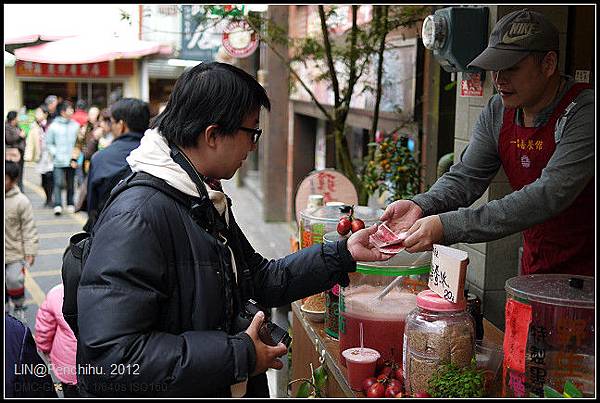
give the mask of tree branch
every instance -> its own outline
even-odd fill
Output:
[[[385,47],[385,43],[388,32],[388,20],[389,6],[383,6],[383,9],[378,12],[379,21],[376,26],[380,27],[383,23],[383,29],[379,34],[381,35],[379,44],[378,57],[377,79],[376,92],[376,97],[373,115],[372,127],[369,135],[370,137],[370,142],[375,142],[375,134],[377,129],[379,116],[380,104],[382,96],[382,86],[383,66]],[[375,152],[374,146],[369,151],[369,159],[373,160]]]
[[[273,52],[282,62],[287,68],[290,73],[297,79],[300,84],[307,92],[316,105],[321,111],[325,116],[327,120],[332,121],[333,117],[329,113],[319,101],[311,90],[298,74],[292,67],[289,62],[289,58],[287,58],[278,51],[272,41],[262,35],[261,38]],[[255,32],[260,32],[260,29],[255,26],[249,19],[245,19],[248,23]]]
[[[318,8],[321,24],[321,28],[323,36],[325,52],[328,67],[330,72],[333,91],[334,91],[334,107],[338,107],[340,98],[339,95],[339,84],[333,61],[331,45],[327,28],[326,23],[326,18],[323,5],[319,5]]]

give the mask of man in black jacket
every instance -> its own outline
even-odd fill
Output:
[[[265,91],[254,78],[238,68],[223,63],[203,63],[184,72],[177,82],[167,106],[143,137],[140,146],[126,158],[133,172],[161,179],[184,199],[191,200],[187,205],[152,187],[134,186],[123,191],[103,210],[94,227],[92,245],[83,271],[78,292],[79,328],[77,364],[92,370],[78,373],[78,383],[83,395],[98,396],[207,397],[269,397],[265,371],[270,368],[281,369],[283,365],[279,358],[288,351],[283,343],[273,346],[265,344],[257,334],[265,314],[258,312],[250,324],[239,316],[250,297],[266,308],[283,305],[330,288],[336,284],[349,285],[348,273],[356,270],[355,261],[374,261],[390,258],[370,246],[368,237],[376,231],[376,226],[355,233],[348,239],[325,245],[316,245],[277,260],[267,260],[255,251],[237,225],[231,210],[231,200],[221,191],[219,179],[231,179],[250,151],[255,150],[262,130],[258,128],[260,107],[270,109],[270,104]]]
[[[88,221],[84,229],[90,230],[95,222],[98,213],[108,198],[111,190],[117,182],[127,176],[130,172],[126,159],[130,152],[138,147],[143,136],[149,125],[150,111],[147,103],[135,98],[123,98],[111,106],[111,129],[115,138],[110,146],[94,154],[91,159],[90,169],[87,179],[87,201]]]

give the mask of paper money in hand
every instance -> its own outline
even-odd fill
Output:
[[[378,228],[377,232],[369,237],[369,240],[371,244],[377,247],[380,252],[390,254],[395,254],[401,251],[404,247],[403,242],[407,235],[406,231],[398,234],[394,233],[384,222]]]

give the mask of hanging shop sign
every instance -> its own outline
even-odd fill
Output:
[[[182,21],[181,50],[178,57],[181,59],[194,60],[206,62],[211,62],[215,60],[221,41],[221,35],[214,26],[214,22],[207,18],[205,9],[199,5],[181,5]]]
[[[258,35],[253,30],[247,22],[243,20],[229,22],[223,33],[222,40],[223,46],[227,53],[233,57],[240,58],[244,58],[250,56],[255,51],[258,46]]]
[[[16,75],[30,77],[57,77],[80,78],[91,78],[110,77],[109,61],[103,62],[83,64],[57,64],[39,63],[17,60],[16,65]]]

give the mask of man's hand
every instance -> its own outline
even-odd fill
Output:
[[[33,265],[35,260],[35,256],[31,255],[26,255],[25,258],[25,260],[29,266],[30,268]]]
[[[276,346],[268,346],[260,340],[258,333],[265,317],[262,311],[256,314],[247,330],[245,332],[250,336],[254,343],[256,354],[256,362],[254,370],[250,376],[254,376],[266,372],[269,368],[280,369],[283,367],[283,362],[277,358],[287,354],[287,347],[282,343],[280,343]]]
[[[432,249],[434,243],[440,243],[443,238],[443,226],[438,214],[417,220],[414,224],[408,231],[408,235],[404,242],[406,249],[406,251],[411,253],[420,252]]]
[[[377,224],[370,227],[360,230],[352,234],[347,243],[347,247],[352,256],[355,261],[382,261],[387,260],[393,256],[393,255],[381,253],[375,245],[370,244],[369,236],[377,232]]]
[[[416,220],[422,217],[423,213],[421,208],[415,203],[409,200],[399,200],[389,204],[380,219],[380,221],[385,222],[388,227],[395,233],[397,234],[406,230],[412,227]]]

